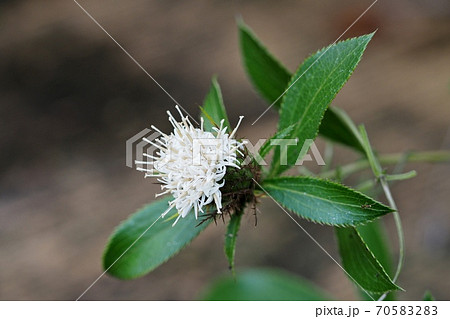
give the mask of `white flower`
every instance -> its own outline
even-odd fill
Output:
[[[226,133],[229,128],[223,127],[224,119],[220,123],[220,128],[213,128],[214,134],[203,129],[203,118],[201,118],[201,128],[196,128],[192,125],[187,116],[183,116],[178,106],[175,106],[181,117],[181,122],[177,122],[168,110],[169,120],[174,128],[173,132],[169,135],[162,132],[152,125],[152,128],[162,135],[154,141],[143,139],[157,148],[156,156],[145,154],[149,161],[136,161],[136,164],[152,165],[151,169],[138,167],[138,170],[146,172],[144,177],[155,177],[162,184],[161,188],[163,192],[156,195],[171,194],[175,199],[169,202],[169,208],[162,214],[162,218],[173,208],[177,208],[178,216],[174,224],[182,217],[184,218],[193,209],[197,219],[199,212],[203,212],[203,207],[213,202],[217,209],[217,213],[221,213],[222,203],[222,194],[220,189],[225,183],[224,177],[228,166],[234,167],[239,169],[237,156],[244,143],[240,142],[233,138],[242,120],[242,115],[236,127],[230,134]]]

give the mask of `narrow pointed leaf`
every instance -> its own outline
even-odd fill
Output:
[[[319,134],[328,139],[332,141],[337,142],[352,148],[358,151],[363,153],[364,151],[361,140],[360,141],[358,130],[353,122],[347,114],[347,113],[338,107],[332,106],[327,109],[325,113],[319,128]]]
[[[384,269],[388,275],[392,275],[392,263],[391,252],[388,245],[387,240],[387,235],[382,220],[375,220],[365,225],[357,226],[357,230],[365,243]],[[385,298],[386,301],[395,300],[394,292],[390,292]],[[361,294],[362,297],[368,300],[372,300],[372,298],[368,298],[367,294],[362,291]],[[382,295],[378,294],[372,294],[373,299],[377,299]]]
[[[357,229],[358,232],[364,241],[388,274],[392,274],[392,262],[391,253],[387,241],[387,235],[384,227],[381,220],[376,220],[365,225],[358,226]]]
[[[281,101],[279,98],[286,89],[291,77],[291,73],[279,62],[275,59],[255,36],[248,26],[241,22],[239,24],[239,36],[241,52],[244,66],[249,76],[252,83],[262,96],[271,104],[278,99],[278,100],[273,107],[279,108]]]
[[[210,89],[203,103],[202,116],[204,119],[204,126],[205,130],[210,131],[213,126],[219,126],[222,119],[224,120],[224,127],[228,127],[228,131],[231,131],[230,123],[229,122],[224,104],[222,95],[221,90],[216,77],[213,77]]]
[[[321,121],[328,106],[348,79],[359,62],[364,51],[374,33],[336,43],[315,53],[305,61],[294,75],[289,85],[289,89],[285,95],[281,107],[278,129],[281,130],[295,123],[295,127],[290,138],[299,138],[300,147],[288,148],[287,165],[281,165],[279,148],[275,149],[275,155],[272,164],[272,176],[277,175],[291,167],[297,161],[303,141],[316,138]]]
[[[274,136],[267,140],[263,145],[259,151],[261,157],[265,157],[275,145],[273,145],[272,146],[271,141],[277,139],[282,139],[289,135],[292,130],[293,130],[294,126],[295,125],[292,125],[274,134]]]
[[[239,22],[239,33],[241,52],[244,66],[251,81],[259,93],[271,104],[276,101],[272,108],[279,110],[281,103],[283,94],[286,90],[292,77],[292,73],[274,57],[250,29],[243,22]],[[336,107],[327,109],[320,125],[319,130],[319,134],[331,140],[353,148],[359,151],[363,151],[359,141],[351,133],[352,127],[348,124],[352,123],[344,112]]]
[[[235,263],[235,255],[237,235],[239,229],[242,216],[242,213],[236,213],[232,215],[227,228],[225,240],[225,245],[224,250],[229,263],[229,266],[231,270],[233,275],[235,275],[234,267]]]
[[[208,225],[208,221],[197,227],[200,221],[196,220],[192,211],[187,217],[180,219],[176,225],[172,227],[174,221],[169,218],[161,218],[157,220],[168,207],[168,198],[166,198],[147,205],[131,216],[119,226],[112,235],[106,247],[103,258],[103,267],[112,276],[122,279],[132,279],[142,276],[151,271],[172,257],[195,238]]]
[[[317,223],[338,226],[353,226],[367,223],[369,221],[393,211],[392,209],[376,201],[365,195],[340,184],[329,181],[308,177],[301,176],[297,177],[282,177],[263,180],[262,190],[266,192],[281,205],[286,208],[297,214],[301,217]]]
[[[292,301],[296,300],[311,301],[321,301],[330,300],[329,296],[318,288],[313,284],[300,277],[282,271],[271,269],[253,269],[237,274],[235,279],[229,276],[221,278],[212,284],[207,290],[203,297],[204,300],[225,301]]]
[[[382,293],[395,290],[403,290],[393,283],[380,263],[369,249],[362,239],[355,227],[349,227],[347,228],[335,228],[338,240],[339,250],[342,261],[342,265],[352,280],[365,290],[369,292],[378,293]]]

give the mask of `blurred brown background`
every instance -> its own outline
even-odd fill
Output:
[[[162,130],[170,129],[164,110],[173,108],[174,103],[70,0],[3,1],[0,7],[0,300],[26,299],[76,299],[102,271],[101,255],[108,236],[116,225],[139,207],[153,199],[157,187],[139,173],[125,166],[125,140],[154,123]],[[292,70],[309,54],[331,43],[370,5],[372,1],[171,1],[79,0],[81,4],[192,114],[196,114],[214,74],[218,74],[232,124],[241,114],[246,116],[240,135],[254,139],[267,137],[275,130],[277,115],[270,111],[254,126],[249,126],[267,106],[254,92],[242,68],[239,54],[235,18],[239,13],[270,49]],[[385,1],[380,0],[343,38],[378,30],[359,66],[334,103],[345,109],[357,123],[364,122],[375,147],[382,152],[442,149],[450,149],[450,2],[445,0]],[[406,264],[399,283],[406,289],[400,299],[420,299],[427,288],[439,299],[450,299],[449,271],[450,267],[450,165],[408,165],[418,171],[418,178],[395,185],[393,189],[404,223],[407,248]],[[266,200],[256,229],[251,215],[245,218],[238,238],[237,267],[273,266],[287,270],[310,279],[340,299],[355,299],[354,289],[340,269],[275,205]],[[223,251],[224,225],[210,227],[175,258],[142,279],[126,282],[104,276],[83,298],[115,300],[122,299],[195,299],[211,279],[228,271]],[[334,257],[338,258],[332,228],[300,221]],[[338,149],[340,163],[355,159],[346,149]],[[392,217],[385,217],[396,252],[396,245]]]

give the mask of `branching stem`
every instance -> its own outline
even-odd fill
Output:
[[[406,162],[426,162],[430,163],[445,162],[450,162],[450,151],[430,151],[428,152],[411,152],[407,154],[403,153],[395,153],[382,155],[378,157],[378,160],[381,165],[387,165],[396,164],[403,160]],[[364,159],[362,160],[356,161],[332,170],[329,170],[320,174],[321,178],[332,178],[339,174],[342,179],[354,173],[370,168],[370,164],[368,160]]]
[[[382,169],[379,161],[374,154],[373,150],[370,144],[367,133],[364,126],[362,124],[359,128],[360,133],[363,143],[368,161],[373,172],[377,179],[379,180],[386,197],[388,201],[390,206],[395,210],[393,213],[398,236],[399,254],[399,258],[395,275],[394,274],[393,282],[396,282],[403,266],[404,260],[404,235],[400,217],[398,210],[387,181]],[[384,300],[388,293],[384,293],[378,300]]]

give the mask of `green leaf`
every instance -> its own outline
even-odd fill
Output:
[[[380,263],[369,249],[362,239],[355,227],[349,227],[347,228],[335,228],[338,240],[339,250],[342,261],[342,265],[352,280],[365,290],[369,292],[378,293],[382,293],[395,290],[403,290],[393,283]]]
[[[296,177],[282,177],[263,180],[262,189],[268,193],[271,197],[284,207],[292,211],[301,217],[317,223],[338,226],[353,226],[362,224],[393,211],[392,209],[370,198],[365,195],[340,184],[329,181],[308,177],[300,176]]]
[[[337,43],[321,50],[304,61],[289,83],[289,89],[285,95],[281,105],[278,129],[281,130],[295,123],[295,127],[290,138],[298,138],[301,144],[307,139],[314,139],[317,134],[321,121],[328,106],[348,79],[359,62],[364,51],[373,34],[361,36]],[[272,175],[277,175],[294,165],[297,160],[301,146],[288,148],[287,155],[287,165],[280,165],[280,149],[276,148],[274,159],[272,163]]]
[[[432,295],[430,291],[426,291],[423,297],[423,301],[434,301],[436,300],[433,295]]]
[[[291,72],[274,57],[271,54],[251,30],[251,29],[240,20],[239,27],[239,32],[241,52],[244,66],[251,81],[259,93],[271,104],[275,101],[274,108],[279,109],[282,100],[281,97],[287,88],[292,77]],[[333,141],[355,148],[356,150],[363,151],[360,142],[356,139],[354,134],[350,134],[355,126],[344,112],[336,107],[332,107],[326,111],[319,129],[319,134]]]
[[[355,125],[348,115],[341,109],[337,107],[329,107],[325,113],[319,128],[319,133],[324,137],[332,141],[337,142],[350,147],[361,152],[365,152],[360,139],[358,131]]]
[[[279,62],[273,57],[252,32],[248,26],[247,26],[241,21],[238,26],[239,28],[239,34],[241,53],[243,59],[243,63],[252,83],[264,98],[271,103],[276,102],[274,105],[277,109],[280,105],[282,99],[278,99],[285,90],[292,74]]]
[[[200,220],[196,220],[194,214],[190,213],[187,217],[183,218],[173,227],[171,218],[161,218],[157,220],[168,207],[168,197],[154,202],[142,208],[136,213],[132,215],[117,228],[110,238],[105,250],[103,258],[103,267],[112,276],[122,279],[132,279],[142,276],[151,271],[172,257],[197,236],[209,223],[206,222],[198,226]]]
[[[265,157],[275,145],[271,145],[271,141],[277,139],[282,139],[289,135],[292,130],[293,130],[294,126],[295,125],[292,125],[280,131],[275,133],[274,136],[267,140],[260,149],[259,153],[261,157]]]
[[[205,130],[210,131],[213,126],[219,126],[222,119],[224,120],[224,127],[226,126],[231,133],[231,128],[223,101],[221,90],[216,77],[213,77],[212,80],[211,88],[204,101],[202,111],[204,119],[204,126]]]
[[[389,248],[387,241],[387,237],[384,226],[381,220],[375,220],[365,225],[357,226],[357,230],[365,243],[384,269],[388,275],[392,275],[392,263],[391,252]],[[394,292],[390,292],[384,300],[395,300]],[[373,299],[377,299],[382,295],[372,294]],[[361,296],[367,299],[367,295],[365,292],[361,292]],[[373,300],[370,298],[366,300]]]
[[[358,232],[364,241],[388,274],[391,274],[392,270],[392,264],[391,253],[387,241],[387,235],[383,226],[381,220],[375,220],[365,225],[358,226],[357,229]]]
[[[229,265],[234,277],[235,273],[234,269],[235,261],[235,254],[237,234],[238,233],[242,216],[242,212],[240,212],[232,215],[229,223],[227,228],[225,240],[225,253],[229,263]]]
[[[314,301],[318,301],[331,300],[328,296],[313,284],[301,278],[282,271],[270,269],[252,269],[238,274],[235,280],[229,276],[221,278],[212,284],[207,290],[203,298],[204,300],[225,301],[265,301],[276,300],[291,301],[295,300]]]

